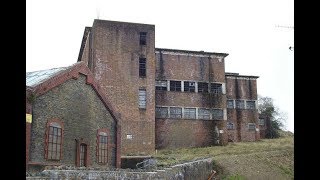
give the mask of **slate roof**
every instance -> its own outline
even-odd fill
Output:
[[[26,75],[26,86],[34,87],[39,84],[58,74],[63,71],[67,69],[69,67],[61,67],[57,68],[49,69],[45,70],[41,70],[32,72],[27,72]]]

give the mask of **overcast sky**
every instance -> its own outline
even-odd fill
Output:
[[[287,130],[294,132],[294,51],[289,50],[289,46],[294,46],[294,29],[284,27],[294,27],[294,0],[288,0],[199,0],[189,1],[183,0],[179,1],[169,0],[78,0],[27,0],[26,19],[27,26],[26,33],[26,72],[71,65],[77,61],[83,34],[85,26],[92,26],[94,19],[99,19],[150,24],[155,24],[155,45],[159,48],[165,48],[226,53],[230,54],[225,58],[226,72],[235,72],[245,75],[255,75],[260,77],[257,81],[259,95],[273,97],[275,105],[288,115]]]

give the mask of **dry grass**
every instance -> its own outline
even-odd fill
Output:
[[[155,156],[158,161],[158,166],[165,167],[180,163],[191,161],[208,157],[213,157],[215,165],[218,171],[218,176],[222,179],[228,176],[230,177],[237,175],[243,176],[247,179],[293,179],[293,171],[294,173],[293,164],[294,161],[293,156],[293,136],[287,136],[277,139],[264,139],[256,142],[252,142],[230,143],[226,146],[216,146],[201,148],[186,148],[171,150],[160,150]]]

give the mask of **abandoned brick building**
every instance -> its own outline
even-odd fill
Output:
[[[67,114],[69,110],[63,98],[54,101],[54,97],[66,97],[62,93],[67,93],[68,89],[62,90],[63,86],[51,85],[57,82],[62,83],[62,80],[56,80],[48,84],[47,93],[36,97],[31,110],[27,110],[33,117],[31,128],[43,130],[31,134],[28,162],[46,162],[47,152],[42,152],[48,141],[42,138],[46,132],[44,128],[50,126],[52,117],[60,118],[60,127],[65,139],[69,136],[69,147],[62,147],[70,150],[62,150],[60,155],[67,158],[61,158],[61,163],[72,163],[74,156],[79,156],[76,145],[71,150],[72,139],[81,138],[86,138],[87,148],[90,152],[90,163],[99,165],[99,151],[97,130],[101,128],[107,130],[111,150],[108,149],[108,164],[115,166],[119,162],[119,158],[126,158],[130,156],[146,156],[154,154],[156,149],[184,147],[198,147],[216,145],[224,145],[229,142],[254,141],[260,139],[257,105],[257,76],[248,76],[225,72],[225,59],[229,54],[210,52],[155,48],[155,25],[100,20],[95,19],[91,27],[85,28],[77,63],[73,67],[80,63],[82,68],[87,70],[85,75],[81,74],[75,78],[71,75],[64,75],[72,77],[63,83],[67,86],[76,83],[80,89],[72,89],[77,96],[68,98],[76,103],[83,104],[73,107],[75,114]],[[76,130],[70,130],[66,125],[76,123]],[[94,87],[96,94],[91,90],[87,89],[90,85]],[[66,112],[66,117],[62,117],[61,110]],[[56,107],[58,111],[49,110],[49,108]],[[76,114],[81,112],[89,113],[88,115]],[[91,106],[99,106],[103,109],[93,108]],[[91,109],[86,111],[86,106]],[[87,74],[87,82],[84,81]],[[47,98],[51,101],[43,101]],[[53,100],[56,104],[51,104]],[[42,105],[47,103],[51,105]]]

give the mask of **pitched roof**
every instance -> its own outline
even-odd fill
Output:
[[[56,68],[44,70],[35,71],[31,72],[27,72],[26,75],[26,85],[32,87],[33,87],[41,83],[58,74],[67,68],[68,67],[59,67],[61,68]]]
[[[120,118],[120,114],[115,111],[111,104],[109,100],[99,85],[94,79],[93,75],[89,68],[86,66],[85,62],[78,62],[70,66],[51,69],[32,72],[27,72],[26,81],[27,81],[26,88],[26,95],[31,94],[38,96],[43,94],[55,87],[56,87],[70,79],[77,79],[80,73],[81,74],[86,76],[86,84],[91,85],[94,90],[105,106],[109,111],[112,117],[116,120],[118,125]]]

